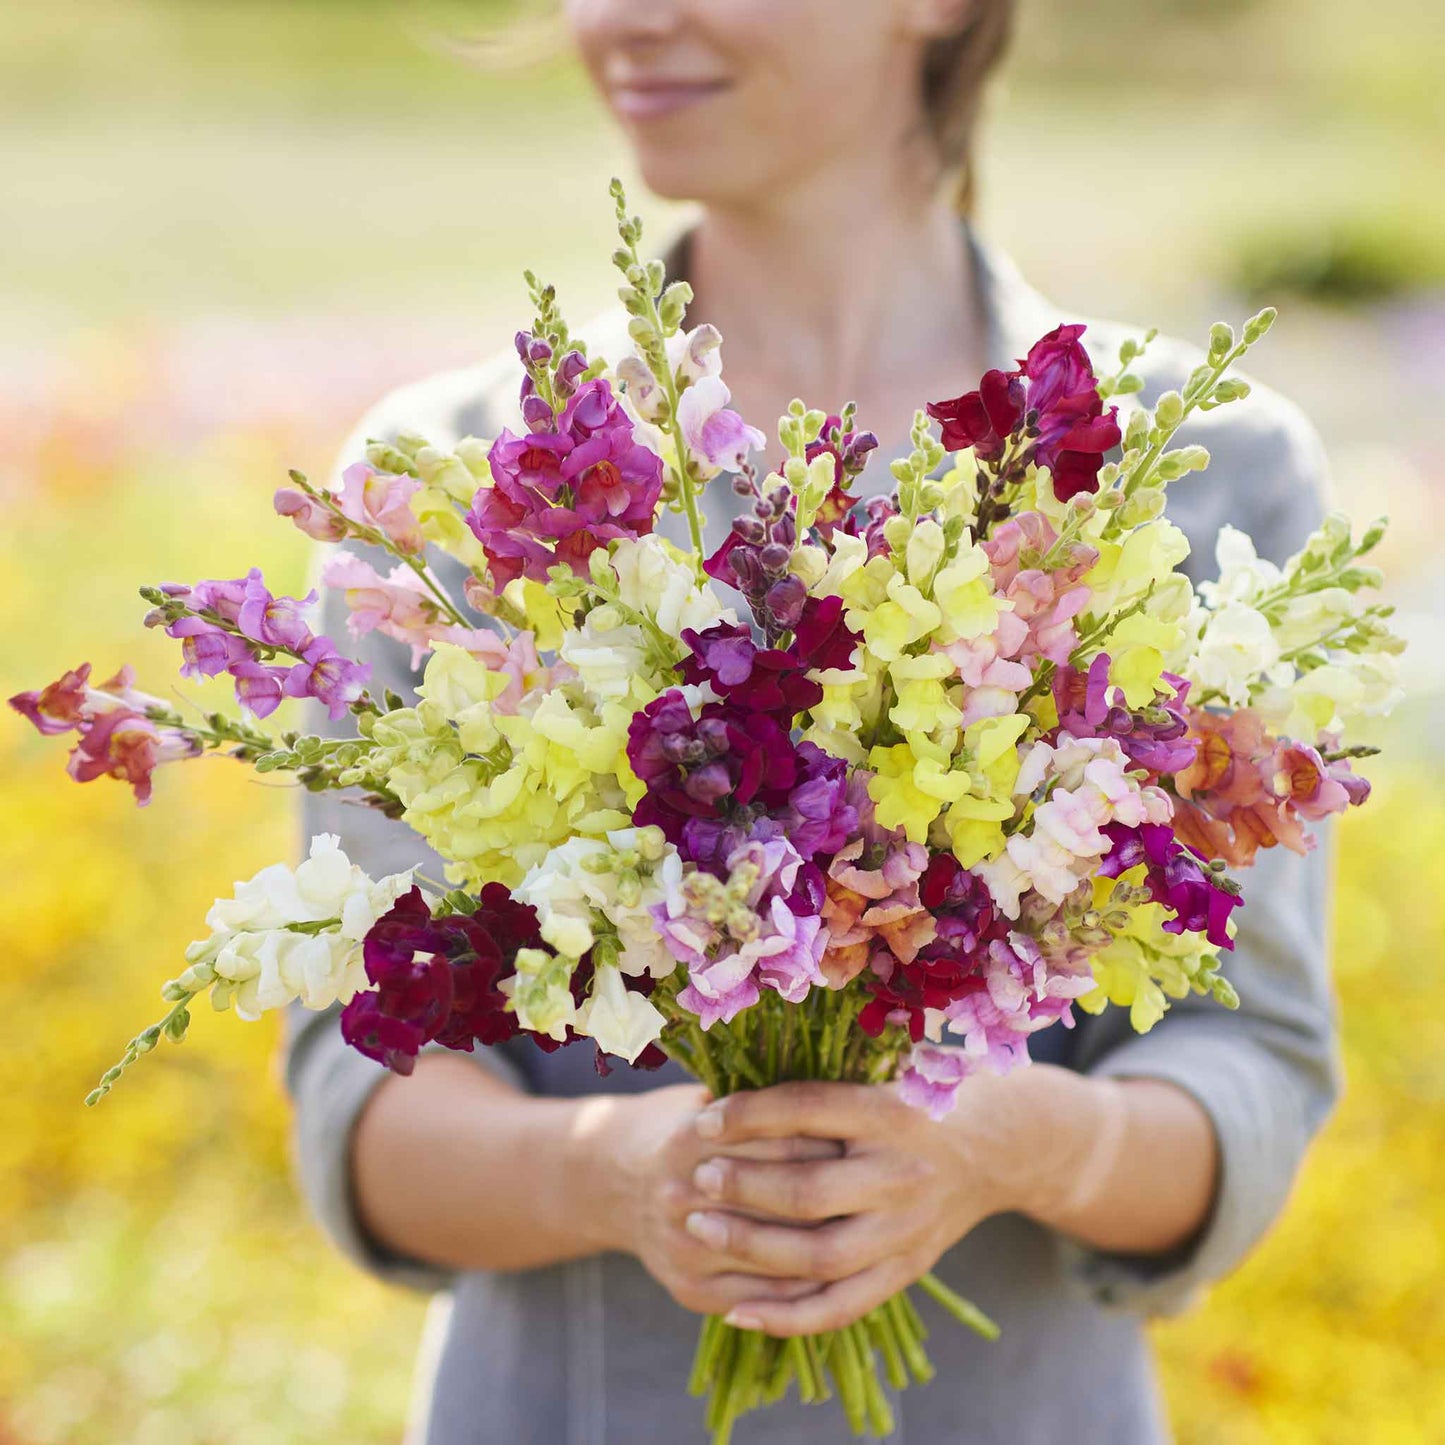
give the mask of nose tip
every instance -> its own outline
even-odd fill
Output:
[[[672,0],[607,0],[600,8],[605,12],[605,23],[622,35],[634,38],[660,39],[672,34],[678,27],[681,19],[679,6]]]

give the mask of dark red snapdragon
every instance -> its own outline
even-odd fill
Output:
[[[510,973],[518,948],[542,946],[535,910],[514,900],[504,886],[493,883],[482,889],[475,912],[433,917],[421,889],[413,886],[369,931],[364,942],[365,968],[373,989],[356,994],[342,1011],[341,1026],[345,1042],[399,1074],[411,1074],[420,1049],[432,1040],[450,1049],[471,1052],[476,1044],[494,1045],[517,1035],[520,1030],[498,983]]]
[[[634,770],[648,790],[633,812],[638,826],[657,824],[671,841],[678,844],[688,817],[718,818],[735,807],[757,803],[766,808],[783,805],[796,779],[799,764],[787,727],[769,714],[749,711],[727,703],[707,703],[695,721],[681,692],[669,690],[634,716],[629,728],[628,756]]]
[[[1081,492],[1096,492],[1104,455],[1122,440],[1114,406],[1105,411],[1090,357],[1079,340],[1086,327],[1063,324],[1036,343],[1014,371],[991,370],[983,377],[978,390],[927,406],[928,414],[940,423],[944,447],[952,452],[972,447],[978,459],[1009,479],[1019,479],[1030,462],[1050,469],[1055,496],[1064,501]]]

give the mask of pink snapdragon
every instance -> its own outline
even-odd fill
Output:
[[[81,731],[80,739],[70,755],[66,771],[79,783],[110,776],[132,785],[138,805],[145,806],[152,796],[152,776],[157,766],[198,756],[202,750],[200,742],[177,729],[160,726],[145,715],[123,706],[100,714]]]
[[[766,436],[729,407],[730,391],[720,376],[701,377],[684,391],[678,403],[677,420],[688,448],[714,472],[721,470],[739,472],[750,454],[766,447]]]
[[[404,474],[382,473],[364,461],[352,464],[343,473],[340,491],[324,494],[331,505],[296,488],[281,488],[275,494],[272,505],[278,514],[291,520],[301,531],[318,540],[331,542],[355,535],[377,539],[394,551],[406,555],[421,555],[426,545],[419,520],[409,504],[423,484],[420,479]]]
[[[46,736],[75,731],[80,735],[66,766],[71,778],[84,783],[106,775],[130,783],[141,806],[150,802],[154,769],[162,764],[196,756],[203,750],[199,741],[182,730],[160,724],[147,715],[148,710],[164,708],[162,701],[134,689],[134,671],[128,665],[99,686],[90,685],[91,664],[85,662],[42,689],[15,694],[8,703]]]
[[[502,696],[493,702],[499,711],[514,711],[523,691],[541,670],[531,633],[522,633],[511,646],[491,630],[462,627],[448,619],[415,570],[400,563],[384,577],[359,556],[341,551],[327,560],[322,573],[323,584],[342,591],[348,610],[347,630],[355,640],[375,630],[411,647],[410,665],[414,671],[438,642],[453,643],[487,662],[490,667],[510,673],[512,681]]]
[[[42,689],[23,692],[8,698],[9,705],[28,720],[43,735],[56,735],[75,730],[92,721],[99,713],[120,707],[142,712],[151,707],[163,707],[163,701],[134,689],[134,668],[126,664],[111,678],[98,684],[90,684],[91,664],[87,662],[65,672],[59,679]]]
[[[1054,905],[1062,902],[1109,851],[1110,841],[1103,829],[1111,823],[1133,828],[1146,823],[1167,823],[1173,814],[1172,800],[1159,787],[1142,786],[1129,774],[1130,762],[1114,738],[1077,739],[1062,734],[1057,745],[1037,741],[1025,752],[1014,791],[1021,797],[1048,786],[1047,796],[1035,807],[1030,831],[1011,834],[1000,857],[977,865],[975,871],[984,879],[1000,909],[1012,920],[1019,917],[1021,895],[1032,890]]]
[[[935,1121],[941,1120],[956,1107],[958,1093],[964,1080],[972,1071],[972,1060],[960,1049],[921,1044],[914,1046],[907,1065],[899,1076],[900,1097],[910,1106],[922,1109]]]
[[[1012,603],[1013,616],[1026,625],[1026,633],[1009,655],[1025,661],[1039,657],[1063,665],[1078,640],[1072,620],[1087,607],[1092,593],[1080,580],[1098,560],[1098,551],[1078,542],[1065,547],[1047,570],[1041,565],[1058,543],[1058,534],[1047,518],[1038,512],[1024,512],[1000,524],[981,545],[989,558],[995,591]]]
[[[273,495],[273,508],[278,515],[289,520],[308,536],[321,542],[337,542],[348,536],[347,520],[319,501],[296,488],[280,488]]]
[[[549,567],[563,563],[583,575],[591,552],[613,538],[640,536],[651,532],[662,485],[662,459],[636,439],[633,421],[612,394],[608,381],[599,378],[581,384],[548,430],[538,430],[540,412],[532,431],[521,438],[504,429],[489,453],[492,484],[479,489],[466,520],[487,554],[494,587],[499,590],[521,575],[545,582]]]

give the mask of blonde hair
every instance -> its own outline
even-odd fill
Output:
[[[953,176],[956,208],[965,215],[972,211],[975,199],[976,175],[974,142],[987,83],[1005,55],[1012,34],[1016,7],[1015,0],[976,0],[968,24],[957,33],[932,42],[925,54],[922,81],[922,98],[927,121],[947,174]]]

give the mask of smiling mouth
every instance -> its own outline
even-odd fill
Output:
[[[730,82],[724,81],[637,81],[617,84],[610,88],[610,99],[618,115],[626,120],[651,120],[674,114],[720,93],[729,87]]]

